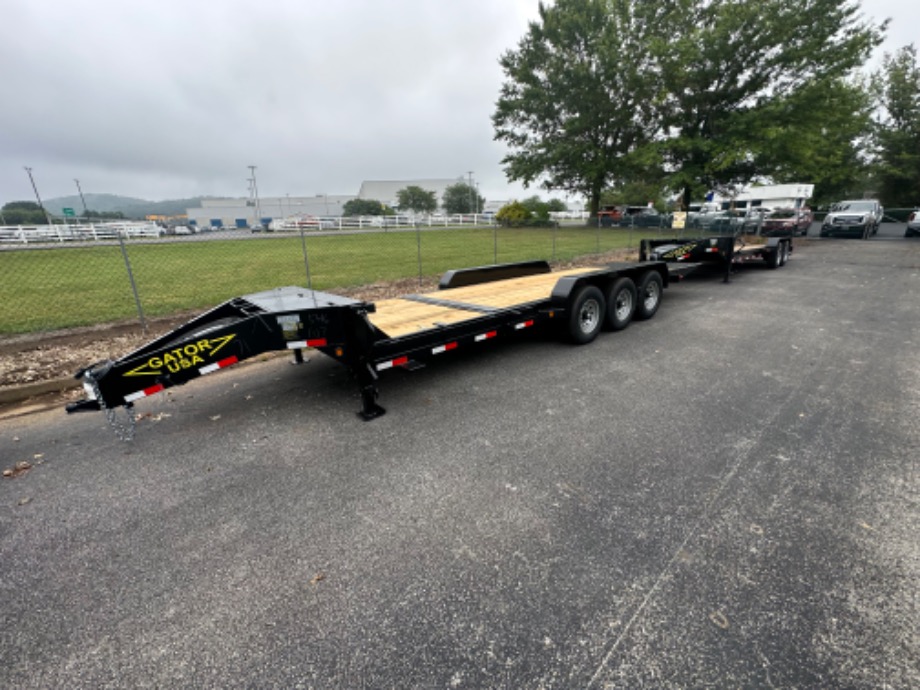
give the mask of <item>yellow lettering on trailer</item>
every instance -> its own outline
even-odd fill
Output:
[[[211,339],[204,338],[150,357],[144,364],[123,374],[123,376],[142,376],[149,375],[154,376],[163,374],[165,370],[171,373],[176,373],[206,362],[206,358],[210,359],[234,338],[236,334],[230,334]]]

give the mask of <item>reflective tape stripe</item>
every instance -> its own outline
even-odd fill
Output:
[[[201,375],[205,375],[222,368],[229,366],[238,362],[238,358],[235,356],[232,356],[198,369]]]
[[[161,384],[157,384],[155,385],[128,395],[124,397],[125,402],[129,403],[141,398],[160,392],[166,388]]]
[[[287,342],[287,349],[301,349],[307,347],[322,347],[327,346],[327,339],[322,338],[320,339],[311,339],[296,341],[291,341]]]
[[[455,349],[459,346],[457,342],[452,342],[439,346],[432,349],[432,354],[440,354]]]
[[[530,327],[534,325],[534,321],[533,320],[529,320],[524,322],[516,324],[514,327],[517,330],[519,330]]]
[[[389,361],[380,363],[376,365],[376,369],[380,371],[391,368],[395,366],[400,366],[408,362],[408,356],[404,356]]]
[[[486,333],[475,336],[474,341],[478,342],[493,338],[497,336],[497,331],[491,331]]]

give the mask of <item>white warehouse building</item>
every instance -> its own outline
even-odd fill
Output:
[[[248,228],[257,225],[268,226],[274,220],[298,216],[307,216],[319,218],[337,218],[342,216],[344,204],[353,199],[377,200],[390,207],[398,206],[398,192],[409,186],[417,186],[425,190],[434,192],[439,205],[448,186],[467,181],[460,177],[431,179],[380,181],[364,181],[357,195],[334,195],[322,194],[309,196],[261,197],[257,200],[253,198],[202,198],[200,208],[187,208],[188,223],[200,227]]]

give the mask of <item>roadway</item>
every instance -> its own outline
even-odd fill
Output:
[[[920,301],[920,242],[887,237],[883,241],[815,240],[800,244],[788,265],[776,271],[747,266],[726,286],[718,276],[696,277],[669,288],[657,317],[579,348],[536,336],[449,357],[421,371],[382,374],[381,401],[389,413],[370,424],[358,421],[359,396],[345,372],[319,354],[299,367],[279,357],[233,368],[140,402],[136,441],[118,442],[98,413],[67,417],[61,409],[0,421],[0,467],[28,460],[31,470],[0,482],[0,686],[20,688],[181,687],[425,688],[918,687],[920,440]]]

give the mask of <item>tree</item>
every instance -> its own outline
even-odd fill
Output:
[[[513,201],[501,208],[496,214],[496,220],[501,226],[515,227],[519,227],[526,224],[531,218],[531,213],[521,201]]]
[[[17,210],[28,211],[37,211],[41,212],[42,210],[38,203],[30,201],[12,201],[4,205],[2,209],[4,212]]]
[[[660,210],[664,210],[666,206],[665,200],[666,191],[661,181],[649,182],[637,178],[626,182],[616,187],[605,190],[602,196],[603,206],[623,206],[646,205],[650,200]]]
[[[505,141],[513,150],[503,160],[508,177],[528,184],[542,178],[544,185],[585,195],[594,214],[603,190],[637,180],[680,191],[684,204],[710,190],[727,191],[783,169],[784,164],[771,137],[799,138],[819,147],[814,134],[833,120],[829,108],[841,106],[828,90],[862,64],[881,40],[883,29],[862,20],[858,0],[662,0],[653,3],[630,0],[561,0],[551,7],[540,6],[540,14],[517,49],[500,58],[506,76],[493,118],[496,139]],[[771,116],[784,107],[789,114],[781,128],[773,126]],[[822,108],[804,109],[795,106],[807,102]]]
[[[824,206],[840,199],[861,196],[868,171],[870,149],[868,139],[871,129],[872,100],[868,86],[862,79],[828,81],[764,108],[761,120],[762,145],[758,162],[762,168],[770,171],[771,177],[776,183],[790,183],[806,181],[814,184],[813,203]],[[823,112],[822,121],[799,122],[801,112]]]
[[[119,211],[104,211],[102,212],[88,209],[81,213],[79,217],[90,220],[92,219],[105,220],[123,220],[125,217],[123,212]]]
[[[664,32],[654,43],[653,56],[663,96],[657,107],[661,139],[652,150],[662,155],[670,188],[681,191],[685,208],[693,195],[710,190],[729,191],[750,182],[756,175],[770,175],[779,164],[770,137],[764,137],[764,128],[773,126],[773,135],[795,140],[825,126],[830,111],[820,105],[841,105],[833,99],[823,99],[829,88],[865,62],[874,47],[881,42],[883,29],[863,22],[857,0],[811,0],[791,3],[786,0],[671,0],[662,4],[662,27],[685,27],[669,36]],[[771,117],[784,106],[795,116],[786,118],[778,131]],[[807,109],[793,106],[808,101],[814,107]]]
[[[911,45],[902,48],[893,55],[885,55],[882,69],[876,76],[876,92],[881,111],[875,127],[875,139],[878,151],[879,196],[884,205],[895,207],[916,206],[920,201],[920,69],[915,48]]]
[[[549,220],[549,205],[545,202],[542,201],[538,195],[534,195],[520,202],[523,207],[527,209],[531,217],[541,220]]]
[[[344,216],[372,216],[387,215],[388,209],[380,201],[371,199],[351,199],[343,205],[342,212]]]
[[[418,213],[433,213],[437,208],[436,192],[425,190],[415,185],[411,185],[397,192],[397,196],[400,210],[408,210]]]
[[[28,201],[14,201],[6,203],[2,208],[3,223],[7,225],[44,225],[48,222],[45,213],[37,203]]]
[[[485,199],[479,195],[475,187],[463,182],[459,182],[446,188],[442,197],[442,206],[446,213],[451,214],[461,214],[480,213],[485,204]]]
[[[527,186],[540,180],[546,189],[559,189],[587,198],[590,212],[596,214],[602,190],[630,176],[637,162],[630,155],[655,132],[652,105],[658,91],[655,80],[649,78],[651,34],[658,12],[656,3],[627,0],[559,0],[552,6],[539,5],[539,20],[532,22],[516,50],[506,52],[499,60],[506,77],[492,118],[496,139],[503,141],[512,149],[502,160],[508,179],[521,181]]]

